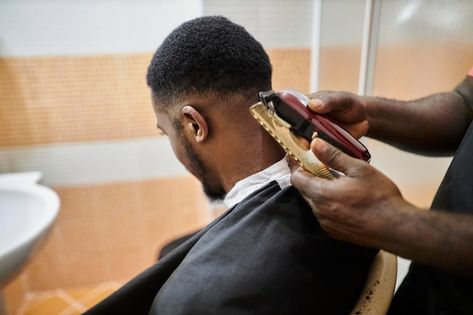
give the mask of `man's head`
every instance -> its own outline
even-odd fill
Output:
[[[186,22],[169,34],[155,54],[148,69],[147,82],[151,90],[154,108],[158,121],[158,127],[168,135],[175,154],[188,170],[201,181],[207,194],[212,198],[221,198],[238,176],[235,170],[239,159],[242,163],[246,152],[241,152],[242,144],[246,141],[251,152],[254,140],[262,137],[258,126],[248,113],[248,107],[258,101],[258,92],[271,89],[271,80],[272,68],[268,57],[261,44],[257,41],[242,27],[221,16],[209,16],[199,18]]]

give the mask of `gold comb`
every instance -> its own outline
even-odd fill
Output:
[[[267,106],[260,102],[259,102],[251,106],[249,110],[251,114],[258,122],[279,144],[287,153],[291,156],[307,171],[316,176],[328,179],[334,179],[335,177],[327,167],[318,161],[312,152],[304,146],[303,142],[290,131],[291,126],[277,115],[274,111],[270,110]]]

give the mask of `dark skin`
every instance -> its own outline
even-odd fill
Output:
[[[311,144],[311,149],[321,162],[334,169],[343,172],[346,176],[331,181],[315,177],[293,164],[292,183],[303,195],[310,204],[322,227],[335,238],[366,246],[380,248],[411,260],[462,275],[473,276],[473,216],[420,209],[403,199],[399,190],[391,180],[366,162],[352,158],[320,139],[315,139]],[[407,102],[371,97],[361,97],[347,92],[321,92],[311,95],[313,99],[309,106],[313,111],[326,114],[343,126],[357,138],[365,135],[388,143],[411,152],[437,156],[453,154],[472,119],[473,113],[459,93],[454,90],[450,92],[437,94],[421,99]],[[466,81],[473,91],[473,77],[467,77]]]
[[[179,161],[203,184],[205,191],[210,198],[221,198],[240,180],[264,169],[284,158],[284,151],[271,137],[250,115],[248,109],[255,101],[239,94],[222,96],[211,93],[185,96],[171,106],[171,110],[162,110],[166,106],[154,97],[152,98],[157,119],[157,126],[159,130],[168,136],[174,152]]]

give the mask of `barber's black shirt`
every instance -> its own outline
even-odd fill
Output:
[[[412,263],[409,272],[395,296],[393,300],[389,314],[434,314],[438,315],[461,314],[473,315],[473,279],[463,278],[446,273],[424,265]],[[469,128],[462,141],[432,203],[432,209],[452,212],[473,214],[473,122]]]

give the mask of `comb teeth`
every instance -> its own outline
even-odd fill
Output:
[[[322,168],[315,176],[322,177],[328,179],[333,179],[334,177],[333,175],[328,168],[324,167],[326,168]]]
[[[316,172],[306,168],[305,166],[300,160],[284,143],[266,124],[259,116],[255,115],[251,112],[253,117],[257,120],[260,125],[273,137],[284,150],[287,153],[303,168],[315,176],[317,176],[316,174],[321,172],[322,171]]]
[[[287,153],[295,160],[296,160],[301,167],[315,176],[324,178],[329,179],[335,178],[328,168],[324,166],[320,163],[315,164],[313,163],[308,163],[306,164],[293,152],[290,149],[284,142],[276,133],[276,132],[269,127],[267,122],[263,118],[270,120],[274,119],[268,115],[266,107],[263,105],[259,106],[256,104],[250,108],[250,113],[258,122],[278,143],[284,150]]]

